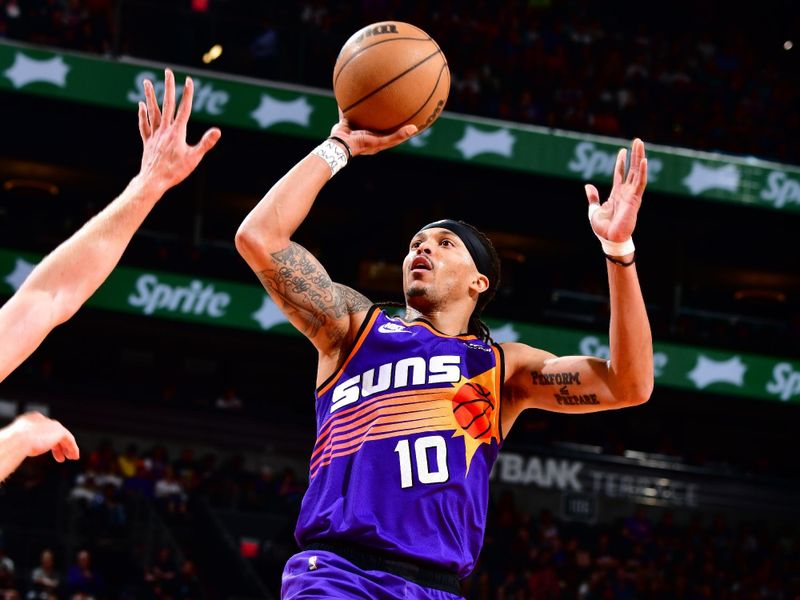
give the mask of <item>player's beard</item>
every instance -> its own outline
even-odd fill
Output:
[[[422,310],[432,304],[430,296],[430,286],[416,282],[405,291],[406,299],[409,306],[418,310]]]

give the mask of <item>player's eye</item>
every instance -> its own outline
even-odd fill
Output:
[[[454,246],[454,245],[453,241],[447,238],[445,238],[439,243],[442,245],[450,246]]]
[[[416,249],[422,243],[419,241],[415,241],[411,243],[410,248],[412,249]]]

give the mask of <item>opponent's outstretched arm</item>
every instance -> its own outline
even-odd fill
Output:
[[[549,353],[520,344],[505,344],[509,370],[509,417],[531,407],[563,412],[591,412],[640,404],[648,400],[652,392],[654,381],[652,337],[645,305],[639,284],[631,244],[624,243],[631,239],[647,180],[647,162],[642,141],[637,139],[633,142],[630,168],[626,177],[625,170],[626,150],[622,149],[617,156],[611,195],[601,206],[597,189],[589,183],[586,187],[591,225],[596,235],[605,240],[603,249],[609,249],[607,264],[610,298],[610,359],[606,361],[595,357],[577,356],[557,357]]]
[[[74,437],[62,424],[37,412],[30,412],[19,416],[10,424],[0,430],[0,483],[13,472],[26,457],[35,456],[51,451],[56,461],[62,462],[66,459],[75,460],[79,458],[79,450]]]
[[[152,83],[148,81],[144,83],[147,104],[140,102],[138,112],[139,128],[144,146],[140,171],[120,195],[39,263],[13,296],[0,310],[0,382],[36,349],[51,330],[71,317],[105,280],[116,265],[133,235],[150,211],[167,190],[182,181],[193,171],[207,151],[215,145],[221,134],[217,128],[209,129],[196,146],[186,144],[186,128],[191,110],[193,82],[187,77],[180,106],[175,110],[175,82],[173,72],[166,70],[163,110],[159,109]]]
[[[308,214],[320,191],[335,172],[351,158],[363,154],[373,154],[401,143],[416,131],[415,126],[408,126],[385,136],[362,130],[352,132],[345,118],[341,118],[330,133],[339,140],[329,139],[299,162],[273,186],[244,220],[236,233],[236,247],[278,306],[297,329],[309,338],[322,355],[335,353],[350,331],[360,323],[360,318],[371,304],[365,297],[348,287],[333,282],[319,261],[307,250],[290,239]]]

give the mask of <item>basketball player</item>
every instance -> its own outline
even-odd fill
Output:
[[[158,104],[152,82],[144,81],[147,103],[140,102],[138,109],[139,130],[144,144],[140,171],[118,197],[39,263],[16,292],[0,310],[0,382],[35,350],[53,328],[69,319],[105,280],[116,265],[130,240],[147,215],[167,190],[184,180],[219,139],[222,133],[216,127],[208,130],[196,146],[186,144],[186,130],[192,104],[193,82],[187,77],[180,105],[176,110],[174,74],[168,68],[165,72],[165,89],[162,109]],[[26,413],[0,431],[0,482],[28,456],[36,456],[50,450],[57,461],[79,458],[79,450],[72,434],[58,422],[37,413]]]
[[[647,165],[642,141],[634,140],[629,173],[625,175],[625,149],[618,154],[610,199],[601,205],[596,187],[586,185],[591,226],[606,252],[611,305],[610,360],[584,356],[559,356],[519,343],[493,344],[479,316],[497,289],[500,274],[498,256],[487,237],[461,221],[443,220],[424,225],[412,238],[403,265],[406,316],[394,319],[352,288],[333,282],[314,256],[291,239],[326,182],[354,156],[375,153],[404,141],[416,131],[413,125],[386,136],[351,130],[343,118],[332,130],[332,135],[281,178],[246,218],[235,237],[238,250],[295,327],[308,337],[318,351],[316,403],[317,439],[310,461],[309,483],[295,532],[301,550],[284,567],[281,598],[458,599],[460,581],[473,570],[483,539],[488,500],[489,475],[503,440],[523,410],[533,408],[569,413],[582,413],[634,406],[648,401],[653,385],[652,336],[636,274],[631,237],[646,183]]]

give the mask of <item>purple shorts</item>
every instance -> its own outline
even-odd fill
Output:
[[[282,576],[281,599],[286,600],[356,599],[371,600],[463,600],[461,596],[431,588],[424,587],[393,574],[376,570],[363,570],[334,553],[321,550],[308,550],[299,553],[290,558],[285,567]]]

